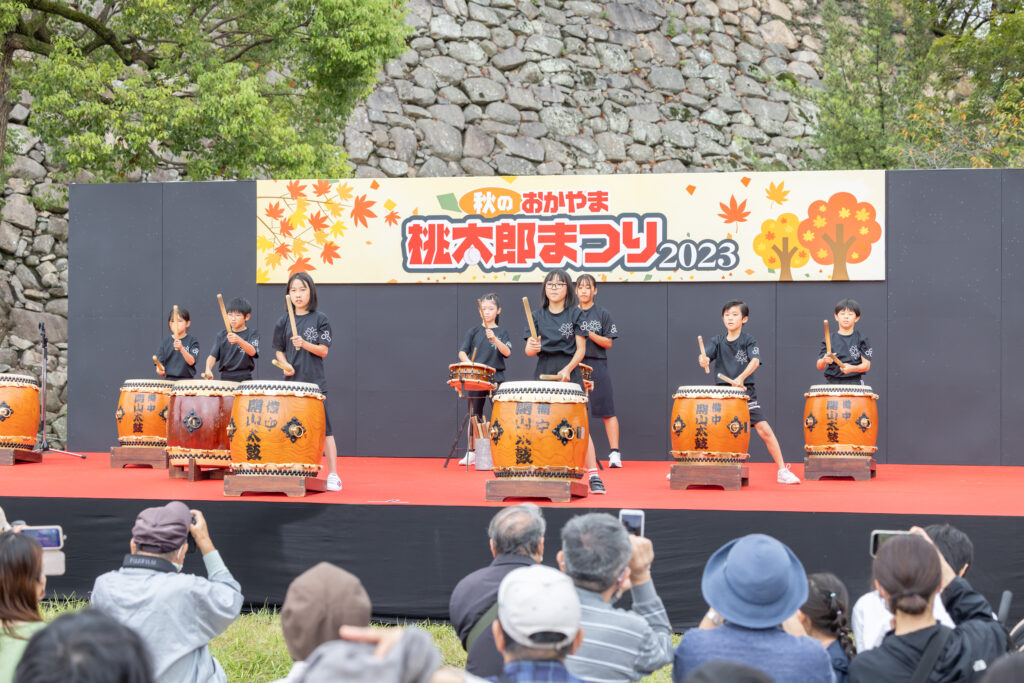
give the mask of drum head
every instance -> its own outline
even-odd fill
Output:
[[[577,383],[549,381],[509,381],[501,384],[492,396],[492,401],[535,402],[560,402],[583,403],[587,402],[586,393]]]
[[[673,398],[683,397],[688,398],[749,398],[745,390],[737,387],[720,385],[686,385],[678,387],[675,394],[673,394]]]
[[[181,380],[173,383],[173,393],[180,395],[218,395],[233,394],[238,390],[239,382],[208,380]]]
[[[325,398],[320,392],[320,387],[316,383],[260,380],[250,380],[239,383],[235,393],[242,395],[290,395],[315,397],[321,400]]]
[[[175,382],[170,380],[138,379],[127,379],[122,384],[121,391],[168,393],[172,391]]]
[[[26,375],[14,374],[0,374],[0,385],[17,386],[32,386],[38,388],[39,382],[35,377]]]
[[[804,396],[835,395],[870,396],[874,394],[871,386],[865,385],[843,384],[821,384],[821,385],[811,385]]]

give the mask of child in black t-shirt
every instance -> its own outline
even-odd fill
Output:
[[[311,277],[305,272],[297,272],[288,279],[286,291],[294,309],[297,335],[290,335],[290,321],[287,311],[277,322],[274,329],[273,346],[277,360],[291,366],[292,373],[284,372],[290,380],[317,384],[325,397],[324,404],[326,435],[324,452],[327,457],[329,473],[325,488],[330,491],[341,490],[342,484],[337,472],[337,449],[327,405],[327,385],[323,359],[328,354],[332,340],[331,327],[326,315],[318,311],[315,285]]]
[[[195,363],[200,351],[200,345],[197,338],[187,332],[190,325],[190,314],[186,308],[177,308],[178,317],[176,319],[173,307],[168,316],[168,325],[172,335],[161,342],[156,355],[164,370],[157,369],[157,373],[169,380],[175,381],[195,378]]]
[[[255,359],[259,357],[259,336],[257,330],[247,328],[246,324],[251,316],[251,306],[245,298],[234,298],[226,307],[228,322],[231,329],[230,335],[226,330],[221,330],[215,338],[210,354],[206,360],[206,367],[203,378],[212,379],[212,368],[219,359],[219,371],[222,380],[239,382],[251,380],[255,364]]]
[[[817,370],[824,370],[825,379],[828,383],[864,385],[863,377],[870,369],[873,352],[870,342],[864,335],[854,329],[860,318],[860,306],[855,300],[847,298],[838,302],[835,307],[835,317],[839,329],[830,335],[832,355],[828,355],[825,340],[821,342],[817,364]]]
[[[705,348],[706,353],[699,356],[698,363],[707,370],[711,360],[716,361],[713,373],[716,377],[720,374],[732,379],[730,383],[718,378],[717,384],[728,384],[745,390],[750,399],[748,403],[751,424],[762,439],[778,468],[777,481],[784,484],[797,484],[801,482],[789,469],[783,459],[780,446],[771,427],[766,420],[757,399],[755,385],[751,377],[760,364],[759,350],[756,339],[742,329],[749,319],[749,308],[743,301],[733,300],[726,303],[722,310],[723,321],[728,333],[714,336]]]
[[[594,276],[582,274],[577,278],[576,292],[581,312],[580,327],[587,337],[584,362],[592,367],[592,379],[595,384],[588,397],[588,407],[592,417],[601,418],[605,428],[610,450],[608,459],[610,468],[622,468],[621,455],[619,451],[619,425],[616,415],[612,385],[608,369],[607,352],[618,335],[617,328],[608,311],[594,302],[598,287]]]
[[[497,385],[504,381],[505,359],[511,355],[510,337],[507,331],[498,326],[501,312],[499,298],[496,293],[487,293],[477,301],[482,324],[476,325],[466,333],[459,350],[458,357],[464,363],[471,362],[473,351],[477,350],[473,361],[496,369],[493,380]],[[469,410],[472,414],[482,419],[484,406],[488,391],[465,391],[470,404]],[[459,461],[460,465],[474,464],[475,458],[473,432],[470,425],[468,438],[469,447],[465,456]]]
[[[541,374],[557,374],[563,382],[574,382],[583,387],[581,371],[578,366],[586,352],[586,338],[579,324],[583,313],[576,307],[575,294],[571,277],[565,270],[559,269],[547,273],[542,286],[542,308],[531,311],[538,337],[531,337],[529,325],[524,330],[526,356],[537,357],[534,378],[539,379]],[[596,453],[592,439],[588,434],[589,444],[585,462],[591,493],[603,494],[607,491],[598,473]]]

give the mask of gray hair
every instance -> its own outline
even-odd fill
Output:
[[[530,556],[538,554],[546,529],[546,522],[539,507],[531,503],[502,508],[492,519],[488,528],[488,537],[494,542],[496,554],[517,554]]]
[[[606,513],[592,513],[574,517],[561,529],[563,558],[566,573],[579,586],[586,589],[602,592],[613,586],[621,573],[629,564],[632,554],[632,545],[625,529],[616,518]]]

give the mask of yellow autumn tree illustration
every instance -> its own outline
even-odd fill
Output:
[[[797,236],[800,220],[794,213],[785,213],[774,219],[767,220],[762,223],[760,233],[753,239],[753,247],[756,254],[761,257],[767,267],[780,272],[779,281],[792,281],[792,268],[800,268],[808,263],[810,256],[809,251],[799,243]]]

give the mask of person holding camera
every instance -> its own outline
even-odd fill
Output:
[[[39,602],[45,596],[46,578],[43,572],[43,551],[39,543],[29,536],[7,531],[0,535],[0,628],[0,681],[11,681],[15,670],[30,637],[45,626],[39,610]]]
[[[243,598],[240,588],[212,543],[205,518],[199,510],[189,510],[183,502],[175,501],[164,506],[144,509],[138,516],[132,531],[131,554],[125,556],[121,568],[96,578],[92,593],[92,605],[139,633],[152,655],[155,676],[161,683],[184,682],[226,682],[225,672],[209,651],[209,642],[226,630],[239,615]],[[190,533],[202,555],[208,578],[181,573]]]
[[[606,513],[592,513],[573,517],[562,529],[562,547],[557,556],[559,567],[574,581],[582,609],[581,625],[584,634],[582,646],[565,660],[568,668],[574,676],[584,680],[608,682],[638,680],[672,662],[671,626],[662,602],[651,579],[651,567],[654,557],[653,545],[649,539],[629,534],[616,518]],[[632,610],[623,610],[611,606],[627,591],[632,591]]]

